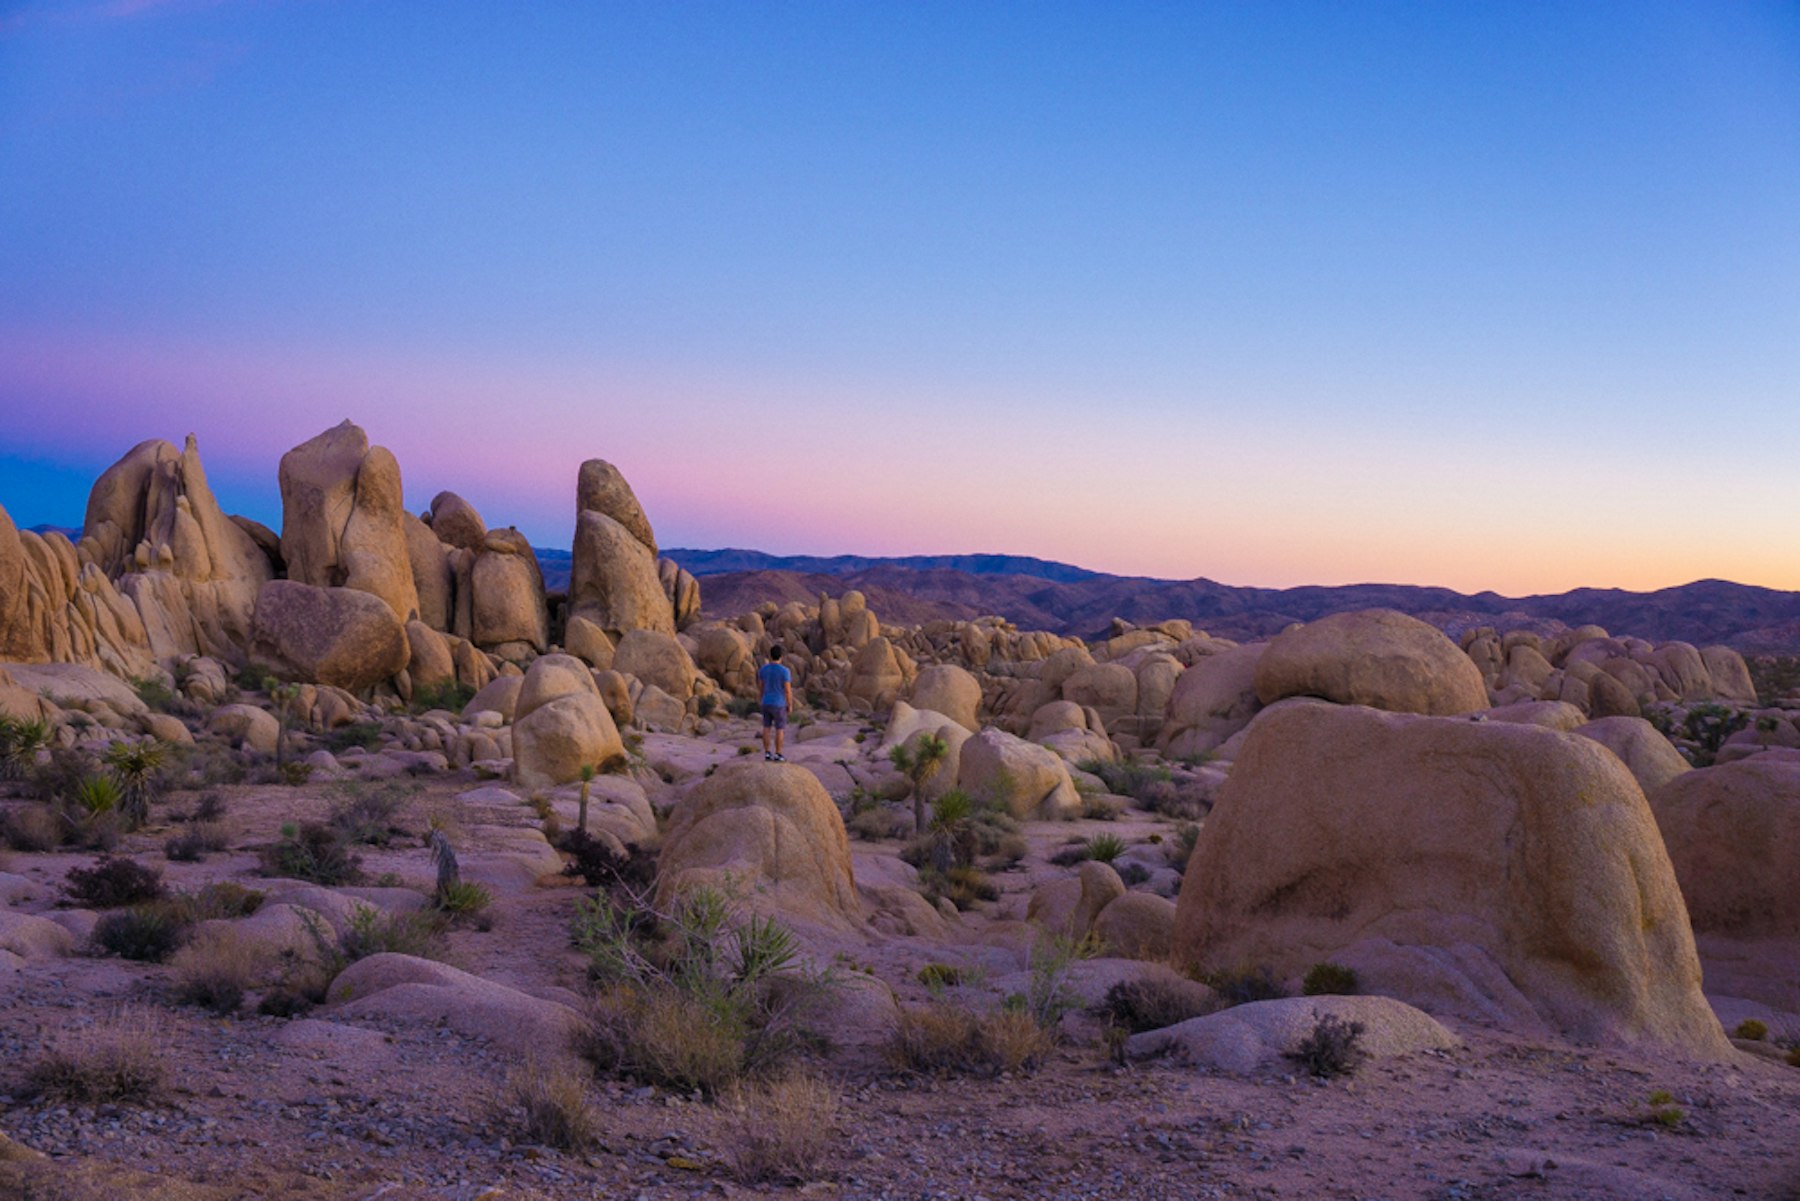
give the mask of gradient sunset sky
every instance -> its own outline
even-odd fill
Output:
[[[195,434],[225,506],[279,526],[276,462],[285,449],[350,416],[400,458],[411,508],[450,488],[540,545],[568,546],[577,463],[598,455],[625,470],[667,546],[745,546],[786,553],[1020,552],[1120,573],[1262,585],[1408,582],[1522,594],[1586,585],[1655,588],[1710,576],[1800,590],[1800,5],[1785,3],[453,3],[215,0],[0,0],[0,501],[19,524],[78,524],[93,476],[141,439]]]

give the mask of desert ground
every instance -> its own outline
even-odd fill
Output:
[[[141,443],[97,482],[78,539],[0,527],[0,1193],[37,1198],[549,1198],[797,1195],[854,1198],[1800,1198],[1800,700],[1732,650],[1580,625],[1459,632],[1380,608],[1330,613],[1253,642],[1214,637],[1187,620],[1115,621],[1086,638],[980,617],[893,624],[856,591],[718,614],[702,603],[703,582],[666,557],[623,475],[599,459],[581,469],[568,588],[547,590],[530,544],[449,492],[410,514],[394,458],[347,422],[283,456],[281,531],[221,512],[194,444]],[[757,673],[780,645],[797,696],[780,763],[764,756]]]

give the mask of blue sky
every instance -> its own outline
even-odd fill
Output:
[[[1710,575],[1800,589],[1790,531],[1800,488],[1800,10],[1791,4],[519,5],[65,0],[0,6],[0,501],[22,523],[77,520],[91,477],[140,438],[195,433],[227,503],[274,524],[280,451],[349,415],[399,455],[415,509],[449,486],[541,543],[566,544],[579,459],[609,457],[636,483],[664,542],[818,552],[1012,551],[1124,572],[1266,584],[1391,580],[1523,592],[1590,584],[1653,587]]]

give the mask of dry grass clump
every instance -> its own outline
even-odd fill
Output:
[[[27,804],[14,809],[0,821],[0,838],[14,850],[29,853],[52,852],[62,844],[64,833],[63,824],[49,805]]]
[[[173,956],[174,994],[178,1002],[202,1007],[223,1014],[235,1012],[241,1005],[246,992],[262,984],[272,965],[270,958],[262,948],[232,929],[216,927],[202,931]]]
[[[585,1074],[567,1061],[543,1062],[531,1058],[508,1074],[499,1106],[517,1126],[522,1137],[532,1142],[565,1151],[584,1151],[598,1142],[602,1117],[588,1098]]]
[[[1105,1017],[1131,1034],[1165,1028],[1208,1012],[1210,1008],[1202,991],[1187,983],[1156,978],[1121,981],[1109,989],[1099,1007]]]
[[[1041,1065],[1054,1046],[1054,1036],[1025,1008],[1006,1008],[984,1015],[953,1003],[940,1001],[903,1009],[887,1048],[889,1060],[899,1070],[929,1075],[979,1074],[1030,1071]]]
[[[835,1135],[834,1123],[839,1107],[839,1094],[829,1082],[815,1075],[797,1072],[758,1084],[734,1086],[721,1100],[729,1119],[729,1133],[724,1155],[734,1177],[749,1185],[774,1180],[803,1181],[810,1176]]]
[[[602,1070],[622,1073],[658,1086],[713,1095],[740,1080],[746,1072],[746,1024],[734,1010],[661,983],[619,985],[599,992],[589,1010],[590,1024],[581,1051]]]
[[[125,1010],[84,1027],[62,1029],[26,1071],[26,1092],[50,1102],[76,1104],[147,1103],[161,1094],[169,1072],[163,1053],[167,1035],[162,1021],[150,1012]]]
[[[1327,1078],[1353,1074],[1367,1056],[1360,1040],[1365,1028],[1361,1022],[1347,1022],[1330,1014],[1318,1016],[1312,1031],[1287,1055],[1303,1070],[1316,1077]]]

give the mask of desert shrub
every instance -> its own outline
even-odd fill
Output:
[[[1108,990],[1099,1007],[1101,1015],[1132,1033],[1164,1028],[1203,1014],[1209,1008],[1195,992],[1167,979],[1148,978],[1119,982]]]
[[[1191,822],[1185,822],[1177,827],[1175,836],[1166,846],[1165,851],[1172,865],[1179,871],[1184,871],[1192,856],[1200,831],[1199,824]]]
[[[1039,937],[1031,947],[1028,991],[1025,995],[1006,998],[1009,1007],[1026,1009],[1045,1030],[1055,1030],[1064,1014],[1079,1007],[1080,1002],[1068,983],[1074,964],[1079,960],[1091,957],[1100,946],[1092,937],[1078,941],[1062,937]]]
[[[119,810],[124,792],[114,777],[102,774],[93,774],[76,783],[70,797],[78,813],[92,819]]]
[[[852,814],[846,822],[846,828],[852,836],[871,841],[876,841],[903,837],[912,830],[912,821],[910,816],[898,809],[876,806]]]
[[[986,864],[990,871],[1002,871],[1011,869],[1025,859],[1029,852],[1029,843],[1022,833],[1015,832],[999,834],[994,841],[992,851],[987,855]]]
[[[191,787],[211,789],[222,785],[242,784],[248,778],[248,767],[244,759],[223,744],[212,742],[204,742],[191,749],[187,758],[187,784]]]
[[[1003,1008],[985,1015],[949,1001],[940,1000],[902,1009],[885,1050],[890,1063],[903,1072],[933,1075],[986,1075],[1033,1070],[1043,1062],[1054,1045],[1052,1035],[1024,1008]]]
[[[960,911],[967,911],[979,902],[999,900],[1000,890],[982,870],[971,866],[958,866],[942,872],[934,867],[926,867],[919,872],[919,884],[922,894],[935,905],[940,899],[948,900]]]
[[[382,738],[382,727],[379,722],[367,721],[351,723],[331,731],[325,737],[326,748],[335,753],[355,748],[371,750],[380,745]]]
[[[1800,1045],[1796,1045],[1789,1050],[1786,1061],[1789,1066],[1800,1067]]]
[[[144,866],[129,858],[103,855],[88,866],[72,868],[65,877],[67,891],[72,899],[87,908],[109,908],[146,902],[162,897],[164,890],[159,871]]]
[[[35,804],[16,807],[0,821],[0,837],[14,850],[25,852],[46,852],[54,850],[62,844],[66,826],[50,806]]]
[[[1767,1038],[1768,1028],[1766,1024],[1756,1019],[1745,1019],[1739,1023],[1733,1032],[1733,1037],[1750,1041],[1761,1041]]]
[[[211,822],[193,822],[182,833],[173,836],[165,842],[165,854],[170,860],[190,862],[203,860],[206,854],[229,850],[230,840],[223,824]]]
[[[1647,1098],[1649,1108],[1644,1117],[1646,1123],[1653,1123],[1671,1129],[1678,1128],[1686,1119],[1686,1111],[1673,1104],[1674,1096],[1666,1090],[1655,1090]]]
[[[962,970],[949,964],[935,962],[924,965],[916,974],[916,979],[933,992],[960,985],[963,978]]]
[[[1077,839],[1067,843],[1049,856],[1048,862],[1055,866],[1072,867],[1086,861],[1089,857],[1089,850],[1086,840]]]
[[[165,1047],[166,1032],[161,1021],[150,1013],[123,1011],[84,1027],[64,1027],[55,1034],[50,1044],[26,1070],[26,1092],[44,1101],[66,1104],[142,1104],[158,1097],[168,1078]]]
[[[1360,1041],[1366,1027],[1360,1022],[1346,1022],[1330,1014],[1317,1016],[1313,1030],[1292,1050],[1286,1053],[1302,1070],[1316,1077],[1327,1078],[1352,1074],[1367,1056]]]
[[[82,783],[99,774],[99,763],[84,748],[59,746],[51,749],[45,761],[30,760],[25,769],[25,776],[33,793],[41,800],[60,806],[74,806]]]
[[[479,914],[491,905],[493,896],[490,890],[476,882],[458,880],[437,891],[434,901],[435,907],[444,914],[454,919],[465,919]]]
[[[1118,866],[1116,870],[1122,882],[1127,888],[1133,888],[1148,881],[1152,874],[1148,868],[1141,863],[1134,861]]]
[[[423,713],[433,710],[443,710],[459,714],[473,698],[476,690],[472,686],[452,679],[433,684],[415,685],[410,708],[415,713]]]
[[[946,875],[952,868],[972,866],[978,857],[995,855],[1002,851],[1009,836],[1017,834],[1018,824],[1001,806],[974,799],[960,789],[950,789],[932,805],[931,818],[923,831],[902,848],[900,858],[919,869],[933,868]]]
[[[1357,974],[1353,969],[1327,961],[1314,964],[1307,972],[1303,980],[1302,993],[1306,996],[1329,995],[1353,995],[1357,993],[1359,982]]]
[[[193,921],[228,920],[249,916],[259,909],[266,896],[262,891],[249,888],[231,881],[219,881],[204,886],[196,893],[177,895],[168,899],[168,903],[180,906]]]
[[[173,955],[171,962],[174,972],[173,995],[178,1003],[197,1006],[222,1014],[234,1013],[241,1006],[246,992],[262,983],[270,967],[269,958],[260,947],[230,928],[213,928],[201,932]]]
[[[1110,793],[1127,796],[1139,801],[1154,784],[1170,782],[1173,773],[1165,766],[1145,764],[1130,760],[1112,762],[1090,759],[1077,764],[1077,768],[1100,778]]]
[[[834,1136],[833,1124],[840,1104],[837,1092],[826,1080],[811,1074],[793,1073],[762,1082],[732,1086],[722,1100],[728,1118],[725,1159],[733,1175],[744,1184],[758,1184],[772,1180],[801,1181],[810,1176]]]
[[[1190,821],[1200,818],[1210,811],[1211,806],[1199,789],[1191,783],[1186,784],[1173,779],[1152,782],[1136,798],[1143,808],[1170,818]]]
[[[1266,966],[1241,966],[1236,968],[1208,973],[1201,980],[1215,991],[1223,1007],[1282,998],[1288,994]]]
[[[717,892],[697,888],[666,911],[627,908],[603,893],[579,904],[573,931],[575,944],[589,959],[591,977],[602,986],[592,1012],[588,1054],[600,1066],[653,1084],[713,1094],[739,1078],[771,1074],[816,1037],[808,1024],[837,981],[830,969],[815,971],[803,967],[794,935],[775,921],[754,916],[733,927],[728,902]]]
[[[152,711],[182,717],[196,717],[200,711],[196,705],[185,697],[174,687],[159,678],[151,677],[133,677],[127,680],[140,700]]]
[[[1081,800],[1081,817],[1085,819],[1108,821],[1118,820],[1123,808],[1116,802],[1105,796],[1099,795],[1082,795]]]
[[[164,962],[182,945],[190,926],[178,909],[165,904],[146,904],[106,914],[95,924],[90,943],[98,953],[141,962]]]
[[[713,693],[706,693],[696,697],[696,716],[703,718],[710,717],[719,707],[719,701],[717,695]]]
[[[643,896],[655,883],[656,856],[627,845],[625,855],[621,856],[605,840],[580,830],[571,830],[553,842],[561,850],[573,857],[564,870],[565,875],[582,878],[589,886],[630,897]]]
[[[565,1151],[582,1152],[597,1144],[602,1130],[602,1115],[589,1099],[584,1073],[568,1062],[543,1063],[530,1058],[508,1074],[497,1106],[516,1127],[522,1140]]]
[[[378,953],[397,953],[421,958],[442,960],[445,953],[443,918],[431,912],[388,913],[367,905],[356,905],[337,943],[337,950],[345,965]]]
[[[332,786],[331,790],[337,801],[326,823],[347,843],[388,846],[397,836],[407,833],[394,825],[395,816],[415,790],[393,782],[377,784],[348,781]]]
[[[196,803],[191,820],[198,822],[220,822],[227,814],[227,803],[223,794],[215,790],[210,790],[203,793]]]
[[[351,851],[340,831],[321,823],[306,823],[297,827],[290,823],[282,827],[279,841],[263,849],[262,858],[265,873],[272,876],[299,879],[330,886],[353,884],[361,877],[361,859]]]
[[[756,716],[760,710],[757,697],[734,697],[726,703],[726,710],[731,716],[739,718],[750,718]]]

